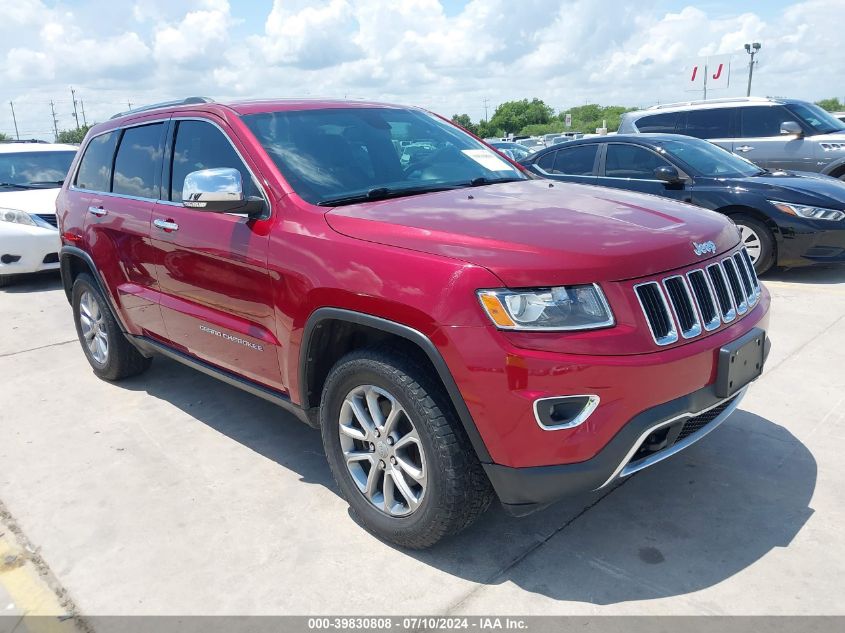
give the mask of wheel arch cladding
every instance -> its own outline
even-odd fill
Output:
[[[390,342],[406,353],[413,355],[425,365],[431,368],[440,381],[481,463],[491,463],[491,458],[451,373],[443,358],[431,340],[419,331],[399,323],[371,315],[338,308],[320,308],[310,316],[304,329],[299,362],[299,385],[301,406],[308,410],[318,406],[323,386],[330,370],[339,359],[351,351],[376,344]]]

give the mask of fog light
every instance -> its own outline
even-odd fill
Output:
[[[557,430],[574,428],[586,421],[600,403],[599,395],[573,395],[538,399],[534,403],[535,418],[539,426],[545,430]]]

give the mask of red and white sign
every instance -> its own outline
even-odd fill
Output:
[[[724,89],[729,87],[731,59],[732,55],[718,55],[699,59],[697,63],[687,70],[686,91],[703,91],[705,87],[709,89]]]

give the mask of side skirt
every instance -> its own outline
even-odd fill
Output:
[[[148,354],[159,354],[177,361],[185,365],[279,406],[294,414],[301,421],[313,427],[304,409],[292,402],[286,394],[269,388],[225,370],[221,369],[185,353],[143,336],[128,336],[139,349]]]

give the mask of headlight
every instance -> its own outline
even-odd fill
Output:
[[[32,226],[38,226],[37,224],[28,213],[19,210],[4,208],[0,208],[0,221]]]
[[[600,288],[595,284],[516,291],[507,289],[478,291],[478,295],[483,308],[490,318],[498,328],[512,330],[544,330],[553,331],[580,330],[614,326],[614,319],[609,306]]]
[[[840,210],[789,203],[770,200],[768,201],[782,212],[792,215],[804,218],[811,219],[832,220],[837,221],[845,218],[845,212]]]

